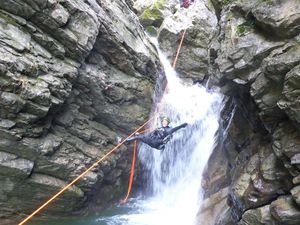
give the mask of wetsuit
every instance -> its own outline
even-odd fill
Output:
[[[140,134],[135,136],[128,139],[127,138],[127,142],[131,142],[137,140],[141,141],[146,144],[153,148],[160,150],[162,150],[165,148],[165,144],[171,139],[171,135],[178,130],[187,126],[187,123],[185,123],[173,128],[169,127],[169,126],[157,128],[157,129],[149,133],[145,134]]]

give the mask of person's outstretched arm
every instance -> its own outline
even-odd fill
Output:
[[[177,131],[178,130],[183,128],[187,126],[189,124],[186,123],[184,123],[176,127],[172,128],[171,129],[167,131],[168,135],[170,135]]]

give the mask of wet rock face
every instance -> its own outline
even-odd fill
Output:
[[[120,138],[143,122],[147,117],[151,107],[154,82],[158,72],[158,61],[156,53],[140,26],[137,18],[124,1],[93,0],[77,2],[67,0],[61,1],[30,1],[11,0],[1,2],[0,7],[0,132],[0,203],[0,218],[15,218],[29,213],[94,162],[109,149],[118,142]],[[118,199],[126,185],[123,185],[129,171],[129,157],[124,146],[97,169],[90,171],[83,180],[67,192],[64,196],[45,212],[45,215],[70,212],[80,210],[90,202],[89,208],[100,207],[110,201]],[[98,201],[89,201],[92,197]]]
[[[299,78],[300,77],[299,70],[299,65],[298,65],[288,72],[286,75],[283,86],[283,90],[281,98],[278,103],[279,108],[285,111],[285,112],[294,123],[295,121],[295,125],[299,128],[300,119],[299,108],[299,83],[300,85]]]
[[[147,30],[150,28],[156,29],[160,27],[165,18],[171,16],[178,8],[178,1],[176,0],[142,0],[144,1],[138,0],[132,0],[132,7],[139,17],[141,23],[146,29]]]
[[[213,4],[217,13],[219,29],[217,41],[219,45],[215,57],[210,76],[228,98],[221,116],[219,140],[218,145],[211,157],[204,175],[203,187],[206,192],[206,204],[211,204],[211,208],[222,208],[221,212],[217,215],[210,213],[208,208],[203,208],[199,213],[199,220],[213,220],[212,224],[224,225],[229,224],[249,225],[266,224],[299,224],[299,193],[300,175],[299,158],[300,154],[299,108],[299,25],[300,13],[298,1],[282,1],[278,0],[262,1],[227,1],[213,0]],[[216,201],[216,195],[222,190],[223,201]],[[223,200],[225,195],[224,190],[227,190],[227,199]]]
[[[180,56],[176,66],[179,75],[184,78],[187,78],[194,81],[202,81],[208,74],[209,66],[214,59],[218,43],[215,41],[218,34],[218,23],[215,11],[210,1],[198,1],[197,4],[191,5],[189,9],[181,8],[178,0],[172,0],[168,1],[162,0],[149,1],[134,0],[134,6],[142,24],[150,35],[158,37],[160,47],[172,63],[173,59],[174,60],[178,46],[184,30],[186,30],[186,33],[181,50]]]
[[[241,8],[242,11],[252,14],[256,19],[259,26],[260,26],[271,35],[275,35],[279,38],[290,38],[300,33],[299,23],[300,19],[299,15],[300,7],[297,0],[286,1],[278,0],[268,0],[264,1],[256,0],[250,3],[249,1],[243,0],[237,2],[237,7]]]
[[[211,58],[218,46],[214,39],[217,35],[217,18],[213,8],[208,1],[199,1],[196,5],[191,5],[189,9],[181,8],[172,15],[165,19],[159,29],[158,38],[162,49],[172,61],[175,57],[179,43],[185,29],[186,33],[183,43],[178,61],[176,67],[180,77],[189,78],[195,81],[203,80],[209,69],[209,64],[211,64]]]

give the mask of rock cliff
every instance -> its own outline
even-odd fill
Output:
[[[1,0],[0,5],[0,165],[0,220],[4,222],[6,218],[18,219],[31,212],[44,201],[78,175],[117,143],[123,137],[146,120],[151,109],[154,85],[160,67],[156,51],[144,33],[137,17],[124,1],[98,0],[75,1],[69,0]],[[130,151],[125,151],[127,147],[123,147],[98,168],[88,173],[84,179],[66,192],[53,206],[48,208],[44,215],[60,215],[84,209],[90,211],[111,201],[118,200],[125,193],[130,165]]]
[[[210,158],[203,178],[204,202],[198,214],[197,224],[208,225],[255,225],[300,224],[300,120],[299,112],[300,68],[300,6],[298,0],[208,0],[198,1],[188,9],[179,8],[175,1],[157,0],[153,1],[125,0],[88,0],[77,2],[69,0],[2,0],[0,6],[0,43],[1,47],[0,76],[0,219],[16,217],[30,212],[59,188],[77,175],[117,142],[119,138],[144,121],[150,111],[155,80],[160,66],[154,49],[147,39],[139,20],[151,35],[157,34],[161,47],[171,59],[175,54],[174,43],[178,43],[184,29],[186,34],[177,69],[181,77],[197,82],[208,82],[208,86],[219,86],[226,97],[221,115],[217,145]],[[121,194],[125,185],[123,179],[128,173],[128,153],[124,148],[85,178],[56,202],[55,206],[49,208],[44,216],[64,214],[80,210],[89,212],[109,202]]]

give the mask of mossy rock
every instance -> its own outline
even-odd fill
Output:
[[[151,36],[152,37],[156,37],[158,33],[157,30],[157,28],[153,26],[147,26],[146,29],[147,34]]]
[[[154,4],[144,10],[145,11],[141,14],[140,19],[141,22],[144,26],[148,26],[153,25],[151,26],[159,27],[162,23],[164,19],[163,15],[163,11],[166,0],[158,0],[154,2]]]
[[[237,34],[240,36],[242,36],[249,32],[252,32],[255,28],[255,21],[253,20],[249,21],[248,21],[237,26]]]

